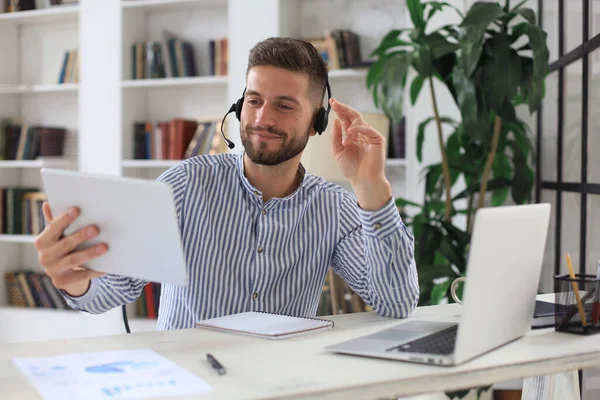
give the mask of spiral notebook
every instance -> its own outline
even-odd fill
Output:
[[[327,330],[333,328],[334,322],[329,320],[314,318],[301,317],[271,313],[256,311],[251,311],[198,321],[195,327],[217,331],[244,335],[269,339],[283,339],[310,333]]]

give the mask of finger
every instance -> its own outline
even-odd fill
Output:
[[[342,128],[341,123],[339,119],[335,119],[333,128],[332,137],[332,147],[334,154],[336,154],[342,150],[344,146],[343,147],[342,140]]]
[[[65,257],[58,263],[50,267],[46,268],[48,275],[59,275],[78,266],[82,265],[105,254],[108,250],[108,246],[104,243],[101,243],[80,251],[74,252]]]
[[[75,207],[64,212],[58,217],[54,219],[46,226],[44,230],[39,236],[35,243],[38,250],[45,248],[55,243],[60,237],[68,226],[80,215],[79,208]]]
[[[81,229],[74,233],[63,238],[49,247],[39,251],[39,263],[44,266],[51,265],[72,251],[78,246],[86,241],[98,236],[99,230],[95,225],[91,225],[82,229]]]
[[[335,112],[344,116],[352,122],[356,121],[362,121],[362,117],[360,113],[356,110],[348,105],[340,102],[333,98],[330,101],[332,108]]]
[[[358,135],[363,136],[366,141],[371,144],[381,144],[385,142],[385,137],[376,130],[370,126],[366,125],[362,126],[353,126],[348,129],[348,135]]]
[[[47,224],[49,224],[52,220],[52,214],[49,203],[46,201],[44,201],[42,207],[43,214],[46,220]]]

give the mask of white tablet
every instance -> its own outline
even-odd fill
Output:
[[[83,248],[102,242],[107,243],[109,251],[84,265],[88,268],[102,272],[147,280],[153,282],[187,285],[187,271],[172,189],[167,183],[141,179],[93,174],[56,169],[42,168],[41,175],[43,184],[53,216],[58,216],[72,206],[77,206],[82,213],[65,232],[65,236],[90,224],[96,224],[99,228],[99,235],[79,247]]]

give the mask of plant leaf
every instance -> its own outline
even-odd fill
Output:
[[[449,289],[452,282],[453,281],[449,280],[442,283],[434,285],[431,291],[431,299],[430,301],[432,305],[436,305],[440,303],[443,298],[447,296],[448,290]]]
[[[485,37],[484,35],[489,25],[494,21],[505,14],[498,3],[476,2],[470,8],[460,26],[462,28],[458,58],[458,65],[464,70],[467,77],[471,76],[479,61],[483,48]]]
[[[444,235],[439,246],[439,251],[449,262],[457,267],[462,271],[465,269],[465,259],[463,254],[460,248],[454,244],[449,236]]]
[[[534,180],[533,172],[528,166],[526,158],[520,150],[515,141],[509,141],[508,144],[512,147],[513,153],[513,158],[514,174],[511,187],[511,192],[513,200],[518,204],[526,204],[529,200]]]
[[[424,76],[418,75],[413,80],[410,91],[411,99],[411,105],[415,105],[425,80]]]
[[[530,23],[536,25],[536,23],[537,25],[535,12],[530,8],[521,8],[516,12],[524,18]]]
[[[463,121],[465,132],[472,135],[477,135],[479,127],[478,114],[478,104],[476,90],[473,80],[468,77],[464,69],[458,68],[454,68],[452,72],[452,81],[457,94],[457,101]]]
[[[406,43],[407,46],[412,44],[398,38],[402,33],[409,30],[407,27],[403,29],[396,29],[392,30],[385,35],[381,40],[379,44],[369,55],[371,57],[377,56],[382,57],[389,49],[399,45],[405,45],[400,43]]]
[[[459,44],[448,41],[438,30],[425,37],[425,41],[431,50],[433,60],[437,59],[455,51],[459,48]]]
[[[455,277],[456,275],[452,269],[449,264],[437,264],[422,265],[418,265],[417,269],[419,280],[419,282],[433,283],[433,280],[445,277]]]
[[[495,112],[503,118],[503,120],[514,121],[516,117],[514,107],[511,101],[517,94],[520,86],[522,77],[521,58],[515,50],[511,48],[511,44],[508,35],[504,33],[498,33],[486,41],[485,47],[486,57],[486,61],[481,65],[482,74],[481,85],[485,98]]]
[[[424,11],[424,7],[420,0],[407,0],[406,3],[410,13],[411,19],[415,27],[419,29],[425,29]]]
[[[446,55],[436,59],[433,62],[433,66],[439,79],[444,82],[450,92],[455,100],[456,104],[458,104],[456,90],[454,86],[452,76],[452,72],[455,66],[457,57],[455,53],[448,53]]]
[[[521,61],[524,66],[521,82],[521,92],[527,99],[530,113],[535,112],[540,106],[544,93],[544,80],[549,72],[549,50],[547,44],[547,33],[538,26],[528,22],[524,22],[513,26],[510,38],[513,43],[524,34],[528,36],[533,58],[532,65],[527,61],[528,57],[521,57]]]
[[[471,235],[461,229],[450,223],[446,221],[441,221],[442,225],[446,230],[449,236],[453,239],[462,247],[466,248],[470,241]]]
[[[460,27],[465,28],[473,28],[481,32],[485,30],[491,22],[499,18],[505,14],[498,3],[484,2],[475,2],[468,11]]]
[[[453,202],[462,198],[466,198],[470,195],[475,193],[479,193],[480,189],[480,183],[478,182],[470,185],[465,189],[453,197]],[[497,190],[503,187],[511,187],[511,181],[506,179],[498,179],[494,178],[494,179],[488,181],[487,188],[488,192],[489,191]]]
[[[449,7],[455,10],[461,18],[463,20],[464,16],[460,9],[453,5],[447,2],[443,1],[429,1],[424,3],[425,7],[428,5],[432,7],[426,20],[430,20],[433,15],[438,11],[443,11],[443,7]]]
[[[433,264],[435,252],[439,244],[442,234],[440,231],[429,224],[423,224],[421,233],[415,241],[415,256],[417,265],[422,264]]]
[[[427,78],[431,76],[433,72],[433,60],[431,50],[427,44],[415,44],[415,50],[412,54],[412,58],[411,65],[416,69],[419,74],[425,78]]]
[[[395,205],[398,207],[402,207],[408,205],[414,206],[417,207],[422,208],[422,205],[419,204],[408,200],[403,198],[396,198],[395,201]]]
[[[367,85],[372,86],[374,102],[377,108],[381,108],[386,115],[393,121],[400,121],[403,116],[404,85],[409,65],[410,54],[404,52],[395,52],[387,55],[372,65],[367,75]]]

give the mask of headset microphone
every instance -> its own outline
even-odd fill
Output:
[[[236,105],[238,104],[233,104],[223,118],[220,129],[221,131],[222,136],[229,149],[233,149],[236,145],[230,140],[226,137],[223,131],[223,126],[226,116],[230,113],[235,111],[236,109]]]

